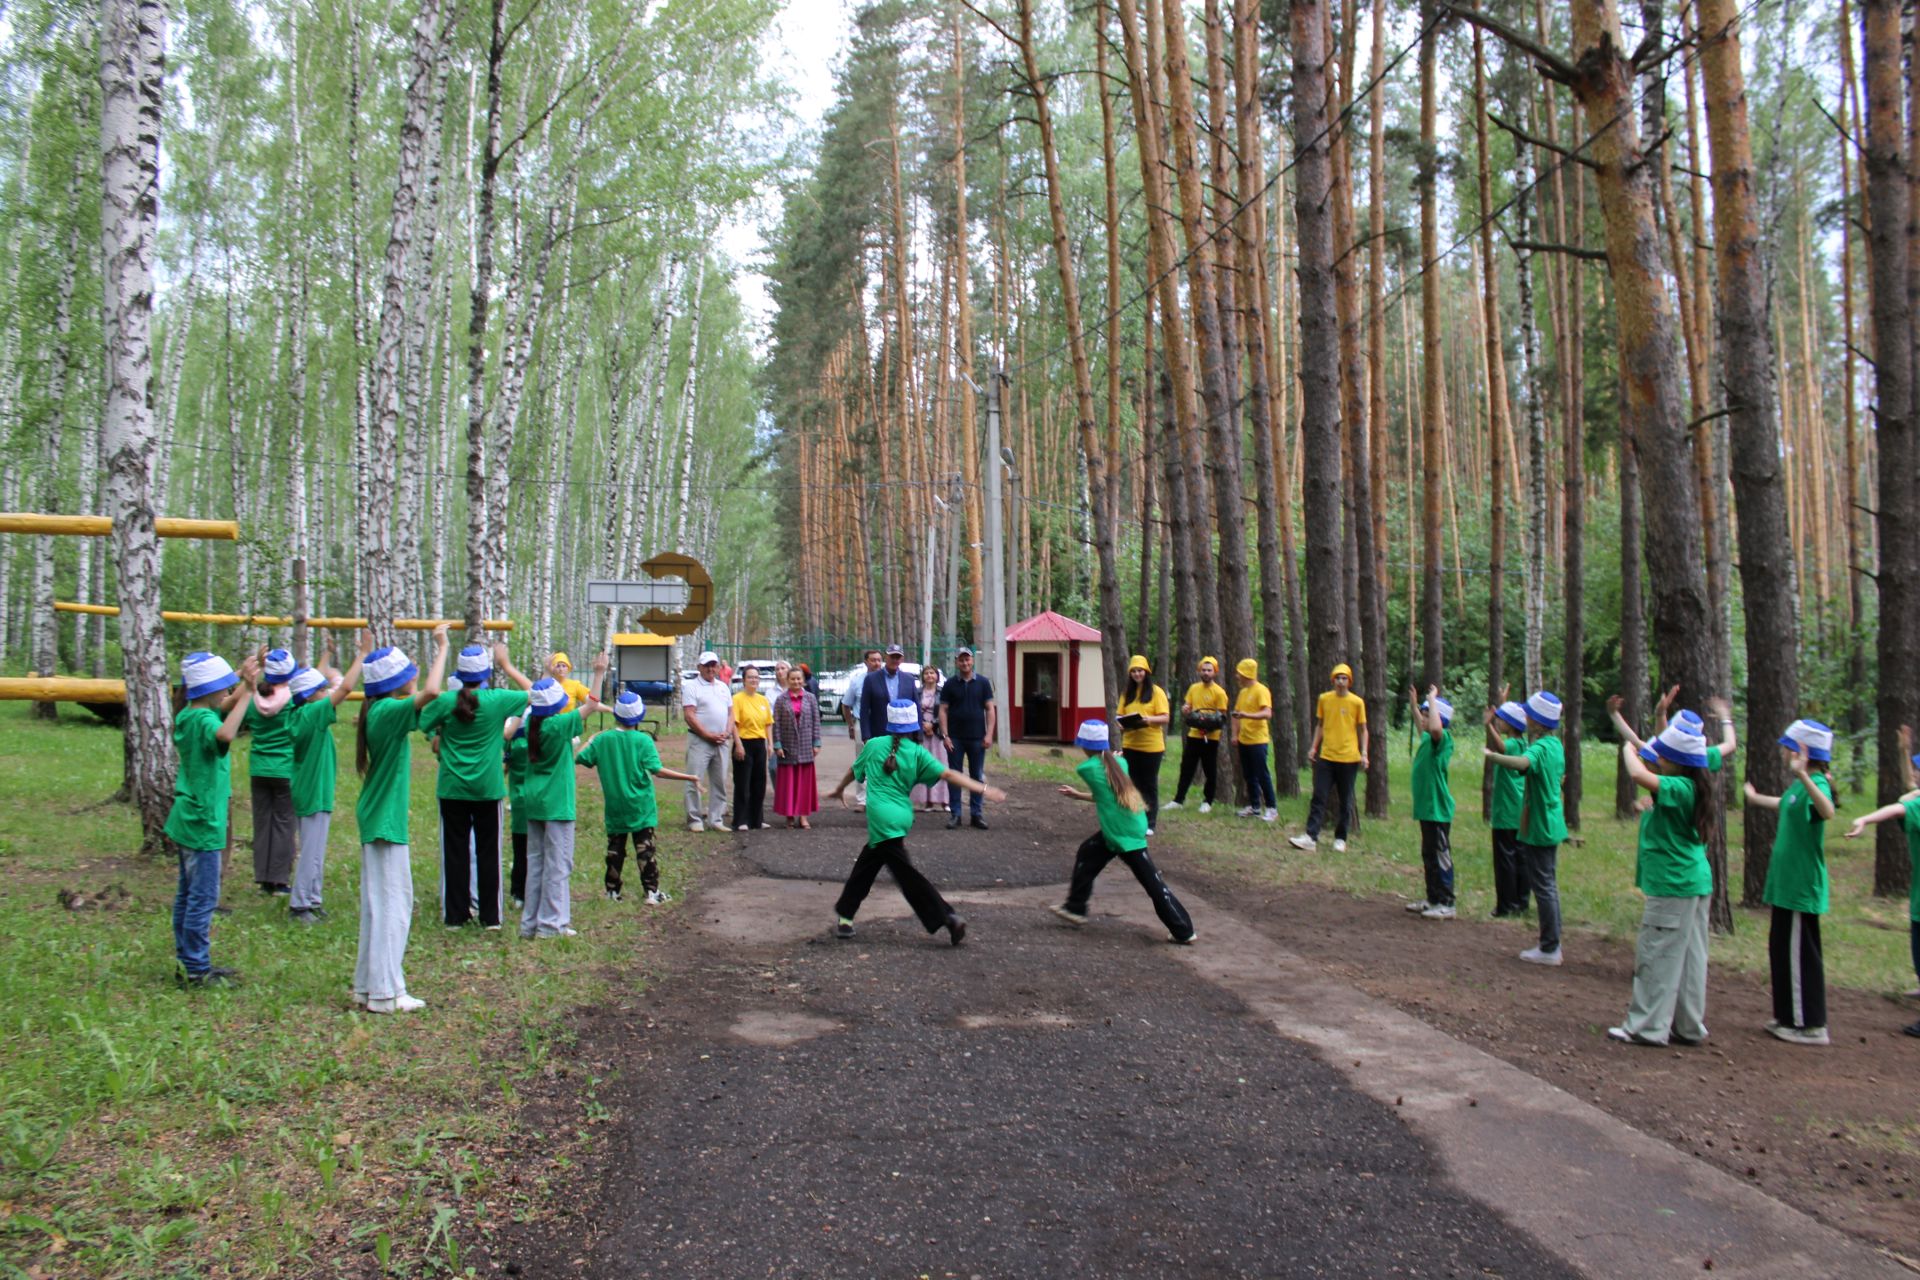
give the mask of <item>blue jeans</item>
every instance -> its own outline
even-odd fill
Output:
[[[948,758],[948,767],[965,774],[975,781],[983,781],[986,746],[984,739],[963,739],[955,737]],[[972,817],[983,817],[984,797],[978,792],[966,792],[962,788],[949,786],[949,806],[951,815],[957,818],[961,814],[962,795],[970,795],[970,809]]]
[[[173,926],[178,964],[190,976],[204,975],[210,971],[210,931],[213,914],[219,899],[222,869],[222,851],[218,849],[200,851],[180,849],[178,853],[180,870],[173,915]]]
[[[1250,803],[1255,809],[1266,810],[1277,808],[1273,775],[1268,765],[1268,743],[1236,744],[1247,782],[1250,795]]]

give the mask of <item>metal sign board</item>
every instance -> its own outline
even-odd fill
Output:
[[[684,580],[590,580],[586,587],[588,605],[599,606],[628,607],[677,611],[687,606],[691,586]]]

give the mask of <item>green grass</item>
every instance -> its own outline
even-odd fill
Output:
[[[1219,803],[1210,815],[1197,814],[1198,784],[1188,797],[1188,808],[1162,812],[1158,835],[1210,868],[1263,884],[1325,886],[1356,894],[1420,897],[1424,890],[1417,825],[1410,808],[1410,758],[1401,739],[1391,755],[1392,816],[1367,820],[1345,853],[1334,852],[1328,830],[1312,854],[1291,849],[1284,836],[1303,828],[1311,789],[1311,775],[1302,772],[1299,798],[1281,798],[1281,822],[1274,827],[1233,816],[1231,803]],[[1909,949],[1907,899],[1873,898],[1873,840],[1843,840],[1844,820],[1873,809],[1871,778],[1862,796],[1840,793],[1840,812],[1826,842],[1832,908],[1821,924],[1828,978],[1836,985],[1877,992],[1905,991],[1914,984]],[[1633,885],[1637,824],[1612,817],[1616,749],[1596,744],[1583,752],[1586,793],[1582,828],[1559,854],[1558,879],[1565,925],[1631,943],[1639,926],[1644,899]],[[1452,832],[1459,910],[1463,916],[1485,917],[1493,908],[1490,835],[1478,809],[1480,763],[1478,739],[1460,735],[1450,779],[1459,808]],[[1768,912],[1735,907],[1735,932],[1712,938],[1713,963],[1759,974],[1767,973]],[[1070,762],[1016,755],[1012,767],[1021,775],[1050,783],[1066,779]],[[1741,812],[1729,809],[1730,877],[1738,900],[1742,862]],[[1178,776],[1179,747],[1171,742],[1161,773],[1161,803],[1172,799]]]
[[[120,735],[72,707],[53,725],[29,720],[24,703],[0,708],[0,1029],[0,1276],[33,1266],[67,1276],[262,1276],[335,1270],[340,1257],[366,1249],[395,1275],[463,1274],[462,1251],[516,1216],[533,1212],[549,1165],[516,1154],[517,1185],[498,1180],[505,1143],[517,1136],[560,1154],[592,1134],[520,1135],[517,1105],[529,1083],[567,1055],[566,1014],[637,988],[636,961],[661,912],[600,895],[601,802],[590,772],[580,786],[574,939],[525,944],[513,932],[445,931],[438,922],[435,766],[423,740],[415,745],[412,828],[416,913],[407,966],[409,989],[430,1003],[417,1015],[377,1018],[351,1010],[347,997],[357,939],[358,866],[350,704],[337,731],[342,767],[324,885],[331,919],[309,929],[288,923],[284,900],[263,897],[251,882],[244,738],[234,752],[236,850],[225,872],[225,901],[235,909],[214,921],[214,962],[240,969],[245,985],[220,992],[176,988],[170,917],[177,871],[170,860],[139,859],[132,811],[108,801],[121,772]],[[676,783],[662,786],[660,842],[666,888],[678,890],[694,858]],[[111,910],[68,910],[58,891],[94,892],[115,884],[132,896]]]

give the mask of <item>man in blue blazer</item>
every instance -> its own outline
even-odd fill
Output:
[[[859,704],[862,739],[883,738],[887,733],[887,712],[890,701],[899,699],[918,700],[918,681],[900,669],[904,655],[901,646],[896,643],[887,646],[883,668],[867,673]]]

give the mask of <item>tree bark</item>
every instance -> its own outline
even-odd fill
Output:
[[[67,411],[67,392],[72,363],[72,305],[77,265],[80,256],[81,224],[76,215],[70,226],[56,287],[52,346],[45,392],[51,415],[43,427],[42,478],[42,509],[50,514],[61,511],[60,478]],[[43,676],[56,675],[59,667],[57,618],[54,609],[54,536],[36,538],[32,597],[32,660],[36,671]],[[81,169],[76,159],[68,187],[69,209],[78,203]],[[49,720],[58,718],[56,702],[32,703],[34,717]],[[79,480],[85,484],[91,477],[83,470]]]
[[[965,486],[966,551],[975,648],[998,642],[987,634],[987,611],[984,607],[982,485],[980,476],[972,347],[971,274],[967,204],[965,93],[966,63],[963,31],[957,6],[953,17],[954,146],[956,314],[954,356],[959,387],[961,428],[961,468]]]
[[[464,485],[467,502],[468,571],[465,621],[468,634],[477,636],[487,612],[491,574],[484,555],[490,546],[487,435],[489,407],[486,391],[486,365],[494,270],[495,205],[502,132],[502,83],[506,36],[506,0],[491,0],[489,41],[486,70],[486,124],[480,162],[480,176],[472,236],[473,280],[470,288],[467,355],[467,463]],[[500,456],[492,464],[503,472],[509,460]]]
[[[1491,180],[1486,128],[1487,100],[1482,32],[1473,30],[1473,49],[1477,194],[1481,219],[1482,307],[1488,398],[1490,548],[1488,594],[1487,705],[1495,705],[1505,681],[1505,592],[1507,520],[1505,487],[1509,428],[1498,292],[1498,265],[1494,255]],[[1483,818],[1489,814],[1494,765],[1489,762],[1482,769],[1481,803]],[[1375,255],[1383,230],[1378,207],[1382,177],[1375,176]],[[1373,164],[1377,174],[1383,162],[1377,122]],[[1376,29],[1375,78],[1379,77],[1381,36]],[[1375,344],[1384,344],[1384,317],[1376,318],[1380,328]],[[1384,386],[1376,387],[1384,418]],[[1376,365],[1376,385],[1382,379]]]
[[[152,482],[156,443],[152,410],[150,329],[155,245],[158,227],[159,157],[167,16],[159,0],[102,0],[100,31],[103,325],[106,399],[103,436],[108,474],[108,513],[114,520],[114,558],[121,604],[120,635],[127,685],[126,753],[128,797],[139,812],[145,854],[165,849],[163,829],[171,803],[177,762],[171,738],[171,703],[160,606],[161,553],[154,525]]]
[[[1421,601],[1422,673],[1419,684],[1436,686],[1445,684],[1442,512],[1445,456],[1444,333],[1441,315],[1441,274],[1438,261],[1436,60],[1438,33],[1433,21],[1435,0],[1423,0],[1421,16],[1424,33],[1418,58],[1420,89],[1420,153],[1416,179],[1420,216],[1423,383],[1422,414],[1422,509],[1423,581]]]

